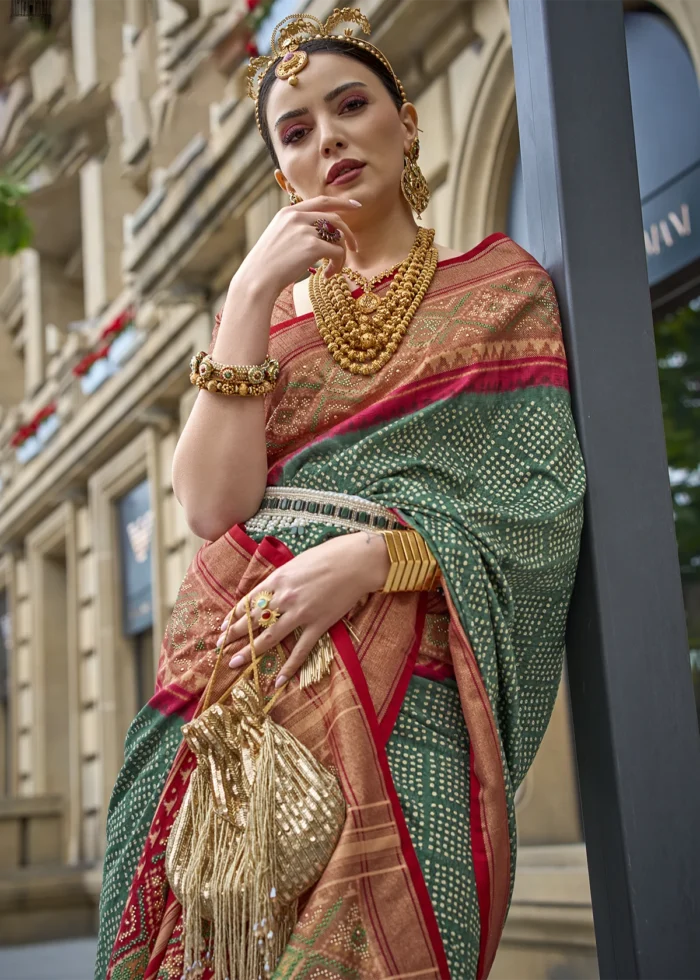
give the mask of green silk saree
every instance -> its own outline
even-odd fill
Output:
[[[534,758],[549,720],[561,676],[565,624],[578,556],[585,477],[570,408],[566,362],[555,295],[547,274],[527,253],[503,235],[493,235],[468,254],[439,263],[434,280],[396,355],[376,376],[360,377],[345,373],[331,358],[310,315],[295,317],[290,287],[277,300],[269,352],[281,362],[280,382],[267,401],[268,485],[356,496],[391,509],[398,519],[421,533],[441,565],[445,594],[373,594],[330,633],[336,655],[330,676],[303,692],[294,681],[272,709],[275,720],[290,729],[339,778],[347,803],[346,823],[331,861],[301,905],[296,928],[273,976],[281,978],[463,978],[488,976],[507,914],[515,866],[514,794]],[[155,695],[132,724],[108,819],[96,980],[178,980],[183,975],[182,910],[168,887],[163,860],[169,832],[193,770],[193,757],[182,741],[179,728],[194,715],[212,669],[219,624],[228,610],[273,568],[344,529],[318,520],[263,535],[239,525],[201,549],[186,574],[164,638]],[[212,971],[203,963],[198,976],[210,980]]]

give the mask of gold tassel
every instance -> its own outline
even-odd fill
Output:
[[[302,690],[319,682],[330,673],[334,658],[334,648],[329,634],[325,633],[316,643],[307,657],[299,672],[299,685]],[[295,639],[298,641],[304,631],[301,627],[294,630]]]
[[[208,775],[203,766],[193,773],[189,796],[192,824],[197,830],[192,855],[181,881],[184,916],[184,967],[196,976],[196,970],[213,959],[214,980],[237,978],[245,980],[271,976],[287,944],[296,920],[297,904],[284,905],[278,901],[278,875],[274,723],[268,721],[263,727],[263,736],[256,762],[256,774],[250,797],[246,824],[243,831],[217,816],[211,804]],[[205,952],[206,944],[202,903],[203,894],[210,902],[213,947]]]

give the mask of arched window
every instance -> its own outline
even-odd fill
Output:
[[[625,22],[631,95],[650,284],[656,284],[700,256],[700,90],[692,61],[684,42],[668,18],[656,12],[627,12]],[[527,249],[526,217],[522,169],[519,155],[514,172],[508,219],[508,234]]]

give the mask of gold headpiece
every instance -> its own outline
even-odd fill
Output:
[[[353,36],[352,27],[345,27],[341,35],[333,33],[338,24],[358,24],[365,35],[369,35],[371,29],[368,19],[356,8],[345,7],[341,9],[336,8],[323,24],[318,18],[307,14],[295,14],[285,17],[273,30],[269,56],[259,56],[251,59],[247,72],[248,93],[255,104],[255,111],[258,127],[262,133],[258,109],[258,99],[261,83],[270,68],[275,65],[275,74],[279,79],[288,81],[292,85],[298,84],[297,74],[308,64],[308,54],[298,47],[305,41],[324,38],[337,38],[370,52],[385,66],[392,76],[403,101],[408,101],[403,87],[386,58],[378,48],[361,38]]]

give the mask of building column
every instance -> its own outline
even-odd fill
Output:
[[[25,397],[30,397],[40,388],[44,381],[46,353],[41,291],[40,262],[39,254],[33,249],[27,249],[21,252],[24,323],[25,383]]]
[[[511,0],[510,7],[518,116],[530,248],[551,274],[561,306],[575,417],[586,465],[588,483],[580,564],[567,628],[567,659],[598,955],[601,977],[650,978],[695,976],[700,959],[697,909],[700,905],[700,743],[688,659],[688,647],[668,473],[641,214],[622,4],[585,0]]]
[[[85,311],[87,317],[97,316],[122,290],[123,216],[135,210],[143,196],[121,178],[120,152],[122,143],[118,113],[113,113],[107,121],[109,135],[107,156],[102,160],[92,159],[83,166],[80,173],[80,183]],[[72,11],[74,67],[79,97],[98,85],[112,85],[119,76],[122,53],[123,8],[121,3],[107,3],[96,0],[74,0]]]

